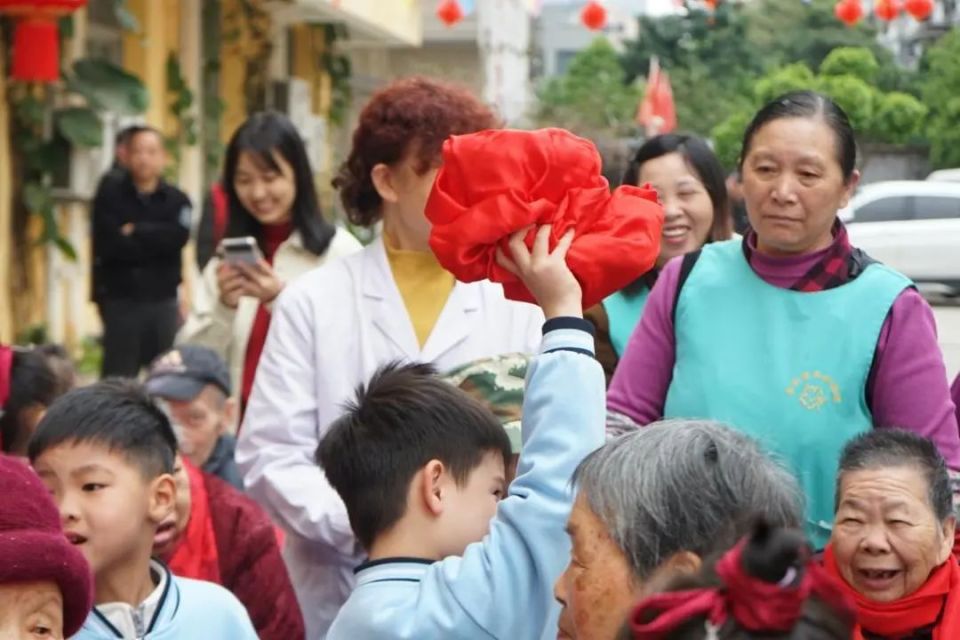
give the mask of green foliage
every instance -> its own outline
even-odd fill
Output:
[[[178,55],[172,51],[168,54],[166,65],[167,84],[169,99],[169,112],[177,120],[177,129],[174,135],[165,137],[165,145],[170,156],[173,160],[167,168],[168,177],[172,179],[178,174],[181,157],[181,149],[182,145],[194,146],[198,141],[197,118],[191,114],[191,108],[194,103],[194,95],[183,75]]]
[[[753,115],[751,111],[742,110],[729,115],[722,123],[713,128],[710,135],[714,143],[714,149],[717,156],[723,166],[729,169],[737,166],[741,150],[743,134]]]
[[[633,129],[633,119],[641,94],[637,87],[626,84],[624,71],[619,62],[617,53],[605,39],[599,38],[573,59],[566,74],[550,79],[539,91],[539,104],[536,116],[540,123],[566,127],[584,134],[605,132],[610,133],[624,133]]]
[[[79,147],[97,147],[102,143],[103,135],[103,127],[99,116],[91,109],[84,107],[70,107],[54,112],[54,121],[58,131],[70,142]]]
[[[348,38],[347,26],[341,24],[325,24],[314,27],[323,29],[325,38],[325,45],[320,60],[321,67],[327,72],[331,79],[331,100],[329,118],[331,123],[339,125],[343,123],[349,110],[352,98],[351,78],[352,74],[352,65],[350,57],[339,50],[336,43]]]
[[[149,93],[140,79],[108,61],[94,58],[86,58],[77,61],[73,66],[73,74],[67,78],[67,85],[69,89],[82,95],[94,109],[111,111],[123,115],[136,115],[146,110],[149,105]]]
[[[851,75],[825,76],[821,75],[818,80],[818,87],[819,91],[832,98],[847,114],[855,130],[862,133],[868,133],[873,130],[874,104],[878,91],[859,78]]]
[[[772,71],[757,81],[754,87],[754,94],[760,106],[786,93],[793,91],[814,89],[816,85],[816,79],[814,74],[808,66],[802,62],[788,65]]]
[[[879,69],[879,63],[871,50],[864,47],[838,47],[829,53],[821,65],[819,71],[822,76],[835,76],[848,75],[856,77],[866,83],[872,83],[876,81]]]
[[[924,62],[927,73],[921,89],[924,102],[930,109],[930,118],[927,133],[931,141],[931,162],[936,168],[953,167],[960,167],[960,29],[953,29],[927,50]]]
[[[888,142],[899,144],[905,144],[922,134],[928,110],[926,106],[912,95],[899,92],[891,92],[884,95],[880,95],[873,120],[872,127],[877,137],[885,137]]]

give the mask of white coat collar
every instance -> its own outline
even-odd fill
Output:
[[[437,359],[467,338],[475,330],[482,301],[481,283],[456,283],[423,349],[419,348],[415,332],[390,268],[382,238],[378,237],[365,250],[362,289],[364,300],[374,325],[402,351],[411,360],[431,362]]]

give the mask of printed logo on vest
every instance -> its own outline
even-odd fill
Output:
[[[842,397],[839,386],[830,376],[817,371],[811,372],[807,371],[794,378],[786,389],[786,394],[796,398],[802,407],[810,411],[818,411],[826,405],[832,402],[838,404],[842,402]]]

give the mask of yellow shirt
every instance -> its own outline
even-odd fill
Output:
[[[391,246],[392,242],[385,236],[384,241],[389,265],[413,326],[419,345],[423,348],[438,319],[455,284],[454,276],[445,270],[438,262],[432,252],[422,252],[396,249]]]

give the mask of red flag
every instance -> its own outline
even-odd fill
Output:
[[[658,58],[654,57],[650,63],[650,69],[643,99],[639,105],[636,117],[636,122],[645,128],[646,137],[672,132],[677,126],[674,100],[668,74],[660,69]]]

